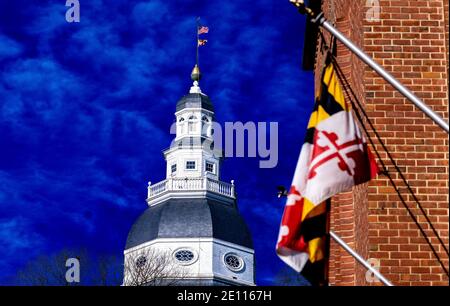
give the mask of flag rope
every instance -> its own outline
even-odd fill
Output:
[[[400,176],[405,185],[420,209],[425,218],[447,255],[449,255],[449,252],[440,236],[427,215],[409,184],[382,140],[362,106],[359,100],[349,84],[348,80],[345,77],[335,57],[330,52],[329,54],[336,68],[336,72],[351,103],[355,114],[371,144],[378,158],[382,165],[385,174],[398,195],[400,200],[419,229],[421,233],[430,247],[433,253],[448,277],[449,273],[447,269],[437,253],[429,238],[413,213],[407,204],[393,179],[390,175],[387,167],[376,148],[372,138],[369,134],[360,113],[356,107],[356,103],[359,109],[363,114],[384,150],[386,152],[389,159]]]

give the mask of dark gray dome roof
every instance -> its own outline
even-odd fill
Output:
[[[157,238],[187,238],[210,237],[219,239],[253,249],[253,245],[250,233],[243,219],[234,205],[224,204],[205,198],[200,199],[170,199],[160,204],[147,208],[132,226],[128,236],[125,250]]]
[[[197,93],[191,93],[187,95],[186,95],[178,101],[176,107],[176,111],[178,111],[185,108],[202,108],[213,112],[214,110],[213,105],[209,97],[203,94]]]

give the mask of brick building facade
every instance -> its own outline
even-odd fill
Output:
[[[449,81],[448,74],[449,35],[448,20],[449,7],[448,0],[413,1],[409,0],[354,1],[342,0],[311,0],[309,5],[323,11],[328,20],[448,122]],[[342,45],[337,43],[337,59],[352,87],[388,148],[448,249],[449,220],[448,171],[448,135],[405,98]],[[332,199],[331,228],[364,258],[376,258],[380,264],[380,272],[396,285],[448,285],[449,280],[417,226],[406,210],[386,176],[382,175],[369,183],[357,187],[351,192],[340,194]],[[366,270],[332,240],[331,245],[329,280],[331,285],[378,285],[382,283],[366,281]],[[448,257],[391,164],[382,148],[372,133],[376,146],[412,211],[426,232],[448,270]],[[321,40],[310,25],[306,30],[303,67],[314,69],[317,89],[324,64],[324,54],[320,51]],[[368,20],[377,10],[376,3],[379,3],[379,20]],[[329,45],[330,37],[324,30],[325,38]]]

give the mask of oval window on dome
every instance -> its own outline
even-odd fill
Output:
[[[183,264],[188,264],[193,262],[195,258],[195,254],[190,250],[186,249],[183,249],[176,251],[174,254],[175,259],[180,263]]]
[[[224,256],[224,263],[226,267],[233,271],[239,271],[243,269],[244,263],[243,259],[237,255],[232,253],[229,253]]]

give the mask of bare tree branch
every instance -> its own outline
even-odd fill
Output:
[[[122,259],[115,256],[89,256],[87,251],[83,249],[63,249],[57,253],[42,255],[37,258],[32,260],[23,268],[17,273],[12,281],[15,285],[36,286],[45,286],[102,285],[118,285],[122,284],[123,276],[123,263]],[[81,278],[79,283],[68,283],[65,276],[67,271],[66,262],[67,258],[77,258],[80,262]]]
[[[187,277],[188,273],[186,268],[176,263],[169,251],[156,250],[151,248],[148,248],[125,255],[124,276],[124,285],[129,286],[173,286],[178,284]]]

